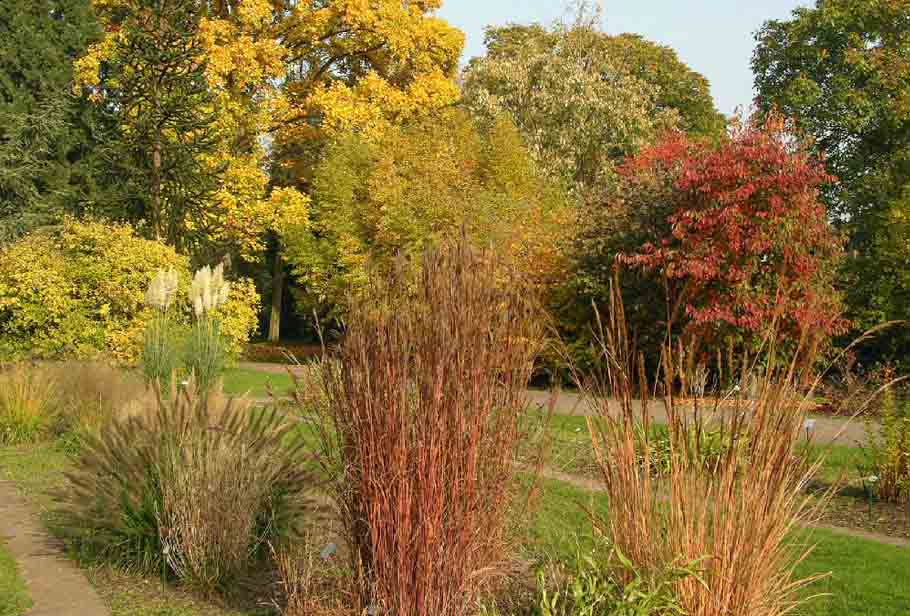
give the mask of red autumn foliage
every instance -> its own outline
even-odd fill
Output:
[[[734,128],[729,140],[719,144],[691,141],[685,134],[674,134],[630,160],[620,170],[628,195],[639,186],[653,194],[655,181],[664,187],[658,193],[669,202],[660,206],[670,213],[665,221],[653,221],[664,234],[619,257],[622,262],[642,270],[659,272],[678,291],[679,308],[686,311],[688,333],[705,338],[736,333],[745,336],[764,332],[778,313],[778,330],[797,337],[805,335],[816,343],[843,329],[839,298],[832,284],[833,272],[843,244],[829,222],[824,204],[819,200],[819,186],[835,180],[824,171],[823,165],[790,141],[781,120],[772,120],[762,125],[748,124]]]

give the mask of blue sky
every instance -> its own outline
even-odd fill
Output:
[[[604,28],[611,33],[631,32],[640,34],[648,39],[673,47],[684,62],[709,79],[720,112],[730,114],[738,106],[748,106],[752,99],[752,79],[750,61],[754,45],[753,34],[766,19],[786,18],[795,7],[812,4],[805,0],[604,0]],[[446,0],[439,14],[464,31],[467,38],[464,60],[483,53],[483,30],[486,25],[539,22],[548,24],[565,15],[564,2],[560,0]]]

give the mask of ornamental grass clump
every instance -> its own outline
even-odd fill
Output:
[[[58,384],[59,392],[58,410],[53,431],[55,435],[70,438],[70,444],[76,444],[85,432],[96,433],[104,425],[133,405],[147,404],[154,398],[141,374],[96,361],[92,362],[66,362],[49,364],[46,368]]]
[[[218,309],[228,301],[230,286],[223,276],[223,267],[220,263],[215,268],[203,267],[195,273],[190,289],[190,298],[195,318],[191,327],[186,348],[186,368],[193,375],[200,390],[205,395],[212,390],[223,374],[228,356],[228,350],[221,329],[221,324]]]
[[[524,393],[543,334],[540,316],[521,281],[492,253],[474,250],[465,241],[425,252],[413,268],[400,264],[390,276],[371,276],[366,292],[351,299],[343,341],[334,360],[324,360],[320,390],[296,394],[314,425],[323,467],[340,513],[359,593],[354,612],[408,616],[460,616],[472,612],[485,587],[508,572],[515,556],[510,514],[519,492],[515,462],[525,404]]]
[[[58,410],[59,388],[53,374],[45,367],[34,364],[19,363],[0,367],[0,443],[9,444],[18,444],[36,441],[48,434],[54,424]]]
[[[172,270],[159,270],[151,282],[145,296],[145,302],[153,311],[153,316],[147,324],[144,334],[141,362],[146,381],[150,384],[157,384],[167,389],[179,368],[179,353],[173,324],[171,320],[170,310],[176,298],[179,279],[177,272]]]
[[[668,451],[660,453],[669,460],[663,477],[641,470],[652,466],[653,446],[636,435],[649,432],[652,405],[642,357],[635,354],[627,332],[622,302],[614,292],[608,321],[599,328],[602,372],[589,379],[578,378],[596,415],[589,423],[600,476],[609,499],[608,518],[593,517],[594,524],[629,561],[636,572],[658,576],[676,563],[699,563],[698,574],[675,581],[674,588],[679,604],[689,616],[780,616],[798,605],[797,592],[815,579],[798,578],[793,569],[810,549],[792,544],[792,531],[816,520],[829,495],[812,502],[803,490],[818,468],[801,460],[797,448],[809,402],[796,386],[801,377],[793,366],[760,374],[754,367],[755,396],[732,405],[696,399],[683,405],[674,396],[677,380],[664,377],[662,404],[668,420]],[[720,430],[724,444],[706,465],[701,434],[710,429]],[[664,374],[676,375],[675,357],[666,349],[661,361]],[[775,366],[773,339],[768,345],[768,365]]]
[[[207,595],[230,588],[253,564],[265,562],[268,544],[296,531],[309,486],[309,456],[295,426],[277,409],[252,409],[241,401],[199,397],[191,384],[145,407],[132,407],[130,415],[111,420],[96,434],[87,434],[67,476],[69,485],[60,493],[62,529],[82,558],[89,560],[103,559],[176,580]]]

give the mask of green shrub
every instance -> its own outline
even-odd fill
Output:
[[[17,364],[0,371],[0,443],[17,444],[38,440],[47,434],[53,424],[57,410],[58,392],[57,384],[48,370],[41,367]]]
[[[879,498],[891,502],[899,502],[910,500],[910,403],[905,400],[899,400],[892,388],[886,388],[882,392],[877,419],[867,419],[866,428],[869,438],[866,450],[868,470],[872,475],[865,480]]]
[[[308,486],[307,455],[295,427],[276,409],[249,410],[237,401],[224,402],[211,395],[204,404],[190,388],[145,408],[137,408],[134,415],[110,421],[96,436],[88,434],[69,476],[68,488],[62,492],[62,528],[84,559],[103,558],[146,571],[157,571],[208,594],[225,588],[261,556],[265,545],[294,530]]]
[[[178,274],[180,288],[188,289],[190,278],[188,259],[163,244],[141,238],[127,225],[80,222],[68,219],[62,225],[36,232],[0,249],[0,361],[27,358],[79,359],[105,355],[118,364],[135,364],[139,358],[145,329],[153,310],[144,304],[146,290],[156,271],[174,269]],[[258,296],[251,280],[233,281],[231,295],[219,311],[231,354],[238,354],[257,324]],[[172,315],[176,323],[189,323],[192,308],[186,300],[174,305]]]
[[[675,584],[682,579],[698,577],[698,562],[677,566],[672,566],[658,575],[646,575],[639,570],[615,546],[600,546],[589,554],[579,554],[570,571],[561,571],[560,580],[553,590],[548,588],[555,585],[542,570],[538,575],[538,586],[540,594],[534,616],[685,616],[687,612],[683,609],[675,592]]]

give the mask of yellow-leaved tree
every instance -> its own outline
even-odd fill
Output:
[[[117,115],[120,136],[110,148],[110,160],[126,180],[121,217],[144,224],[148,234],[206,262],[224,254],[233,254],[251,262],[262,257],[270,239],[276,237],[286,224],[305,225],[308,198],[291,186],[275,187],[269,175],[271,131],[287,109],[283,88],[287,58],[279,27],[287,13],[273,0],[94,0],[93,5],[107,35],[76,63],[76,85],[79,90]]]
[[[388,128],[376,139],[354,134],[332,143],[313,175],[310,227],[290,227],[285,238],[288,258],[302,283],[306,302],[343,314],[348,291],[365,285],[368,275],[391,267],[395,258],[419,255],[427,245],[465,233],[474,244],[493,247],[513,260],[518,270],[539,286],[547,286],[564,274],[563,250],[573,213],[565,191],[540,170],[511,121],[504,114],[488,124],[476,121],[461,109],[452,109],[404,127]]]
[[[326,145],[353,133],[374,144],[391,127],[430,116],[453,104],[460,95],[455,80],[464,41],[463,33],[434,14],[442,0],[301,0],[292,3],[278,2],[284,8],[276,13],[275,35],[282,46],[287,70],[280,110],[275,116],[275,156],[280,163],[272,179],[309,192],[315,167]],[[277,340],[284,266],[278,254],[273,265],[273,288],[269,338]],[[297,224],[282,243],[298,245],[298,240],[312,231],[304,224]]]
[[[268,135],[278,111],[285,108],[280,84],[285,75],[285,50],[276,35],[275,4],[270,0],[156,0],[94,0],[93,6],[107,34],[75,63],[77,89],[116,115],[120,136],[111,148],[111,158],[131,188],[124,195],[123,217],[145,224],[149,234],[201,260],[229,252],[246,259],[255,259],[263,252],[267,232],[278,231],[287,221],[298,223],[306,218],[306,196],[290,188],[272,190],[268,170]]]
[[[442,0],[417,0],[409,2],[398,0],[300,0],[281,16],[277,35],[285,49],[287,72],[285,107],[279,121],[278,142],[286,151],[285,162],[296,167],[299,175],[305,177],[310,168],[312,145],[343,132],[355,131],[369,138],[376,138],[389,126],[429,115],[455,102],[459,94],[455,79],[464,42],[464,33],[433,14],[442,4]]]
[[[336,137],[351,132],[376,141],[390,127],[429,116],[454,103],[459,96],[455,78],[464,40],[463,33],[434,15],[442,0],[296,0],[93,0],[107,35],[76,64],[77,88],[115,113],[120,123],[120,146],[111,156],[131,178],[122,209],[128,219],[145,222],[150,234],[195,255],[232,248],[247,259],[262,252],[268,237],[281,237],[289,224],[296,234],[307,227],[307,191],[320,151]],[[271,338],[277,338],[284,267],[279,253],[274,259]]]

